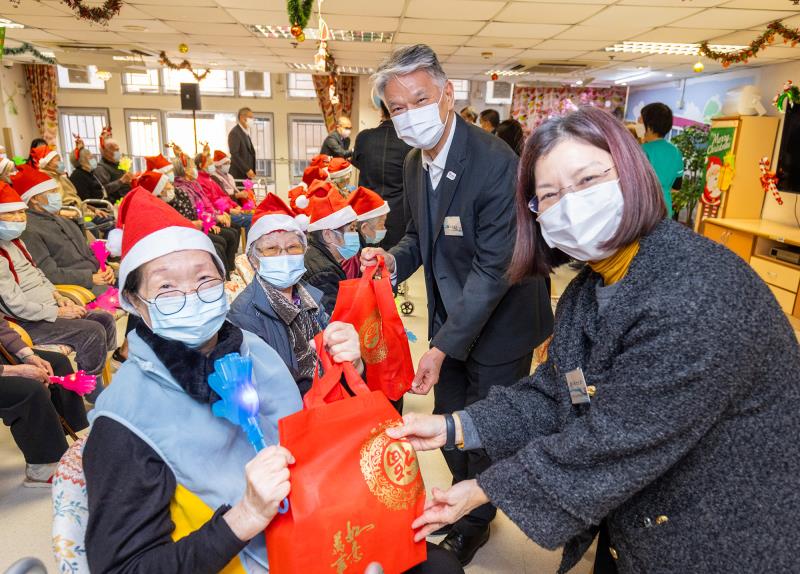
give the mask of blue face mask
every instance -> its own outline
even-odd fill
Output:
[[[365,235],[365,241],[369,244],[375,245],[380,243],[385,237],[388,230],[379,230],[375,231],[375,237],[370,238]]]
[[[19,238],[26,227],[26,222],[0,221],[0,240],[10,241]]]
[[[146,302],[150,316],[151,328],[154,333],[166,339],[182,342],[189,348],[198,348],[208,341],[217,333],[224,323],[229,307],[227,298],[224,294],[224,284],[218,287],[221,294],[219,299],[211,303],[207,303],[200,300],[196,293],[187,295],[185,304],[181,310],[173,314],[165,315],[160,312],[154,303]]]
[[[358,233],[349,231],[344,233],[343,232],[344,241],[344,245],[340,246],[336,246],[340,254],[344,259],[348,259],[356,255],[359,251],[361,247]]]
[[[279,289],[287,289],[297,283],[306,271],[304,263],[304,255],[279,255],[271,257],[259,257],[259,266],[258,273],[267,282]]]
[[[119,151],[115,151],[113,154],[113,159],[115,163],[119,163],[121,159],[121,152]]]
[[[97,159],[95,158],[91,158],[89,161],[89,165],[90,171],[94,171],[97,167]]]
[[[47,198],[48,202],[42,206],[45,210],[52,214],[57,214],[61,210],[62,206],[62,199],[61,194],[57,192],[47,193]]]
[[[63,173],[65,170],[65,165],[63,161],[61,159],[58,163],[57,161],[56,171],[59,173]]]

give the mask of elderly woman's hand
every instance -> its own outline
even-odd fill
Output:
[[[242,541],[248,541],[263,531],[275,516],[281,501],[290,494],[290,474],[288,466],[295,463],[295,459],[288,450],[280,446],[270,446],[257,454],[245,467],[246,483],[246,490],[242,499],[223,516],[234,534]]]
[[[363,367],[360,351],[360,346],[358,334],[352,324],[337,321],[330,323],[323,333],[323,341],[331,355],[332,359],[336,363],[352,362],[358,371],[362,373]]]
[[[446,441],[446,426],[445,417],[441,415],[429,415],[412,413],[403,416],[403,426],[389,427],[386,431],[387,435],[395,439],[404,439],[411,443],[415,450],[420,451],[434,450],[443,447]],[[456,429],[456,442],[463,440],[460,434],[461,428],[457,424]]]
[[[448,524],[453,524],[474,509],[490,501],[475,479],[458,482],[445,492],[435,487],[431,493],[431,497],[427,500],[423,514],[412,523],[412,529],[417,530],[415,537],[416,542],[422,541],[430,534]]]

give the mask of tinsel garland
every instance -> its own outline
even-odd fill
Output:
[[[722,63],[723,68],[727,68],[734,63],[747,63],[749,59],[757,56],[758,52],[774,42],[776,36],[780,35],[786,44],[790,43],[793,48],[800,40],[800,29],[792,29],[785,26],[779,21],[774,21],[768,25],[766,30],[762,34],[752,41],[748,47],[736,52],[721,52],[712,50],[707,41],[702,42],[699,47],[699,53],[703,56]]]
[[[166,52],[161,51],[159,55],[160,59],[159,60],[162,65],[174,70],[187,69],[193,75],[198,82],[202,81],[207,77],[211,70],[207,68],[201,73],[196,72],[189,61],[185,59],[178,64],[173,63],[167,56]]]
[[[290,24],[305,28],[311,15],[313,4],[313,0],[287,0],[287,11],[289,18]]]
[[[14,48],[5,47],[2,51],[2,55],[15,56],[30,53],[35,58],[46,64],[53,65],[57,63],[56,59],[43,55],[36,47],[24,41],[21,46]]]
[[[109,20],[118,15],[121,10],[123,4],[122,0],[106,0],[102,6],[88,7],[80,0],[60,0],[66,5],[71,8],[79,19],[87,20],[95,23],[106,24]]]

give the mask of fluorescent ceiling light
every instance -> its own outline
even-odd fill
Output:
[[[518,70],[490,70],[485,72],[485,74],[490,76],[495,74],[500,77],[519,76],[525,75],[526,72]]]
[[[633,42],[627,41],[605,48],[606,52],[653,54],[661,54],[678,55],[695,56],[699,54],[699,44],[673,43],[645,42]],[[736,52],[746,48],[746,46],[732,45],[709,45],[712,50],[725,53],[732,52]]]
[[[338,29],[329,29],[330,40],[335,41],[375,43],[391,43],[394,38],[394,32],[382,32],[362,31]],[[283,39],[294,40],[289,26],[255,25],[248,27],[253,31],[260,34],[264,37],[272,39]],[[305,37],[310,40],[319,40],[319,29],[310,27],[303,30]]]
[[[645,72],[620,79],[615,81],[615,85],[627,85],[628,82],[638,81],[639,80],[644,79],[653,75],[653,72]]]
[[[374,68],[361,66],[336,65],[336,71],[340,73],[362,75],[370,75],[374,73]],[[294,62],[286,64],[288,68],[294,70],[315,72],[318,71],[313,63],[301,63]]]
[[[16,28],[21,29],[26,27],[22,24],[18,23],[6,18],[0,18],[0,27],[9,28]]]

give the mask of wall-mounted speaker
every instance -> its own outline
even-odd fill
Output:
[[[200,84],[195,83],[180,83],[181,109],[183,110],[201,110]]]

